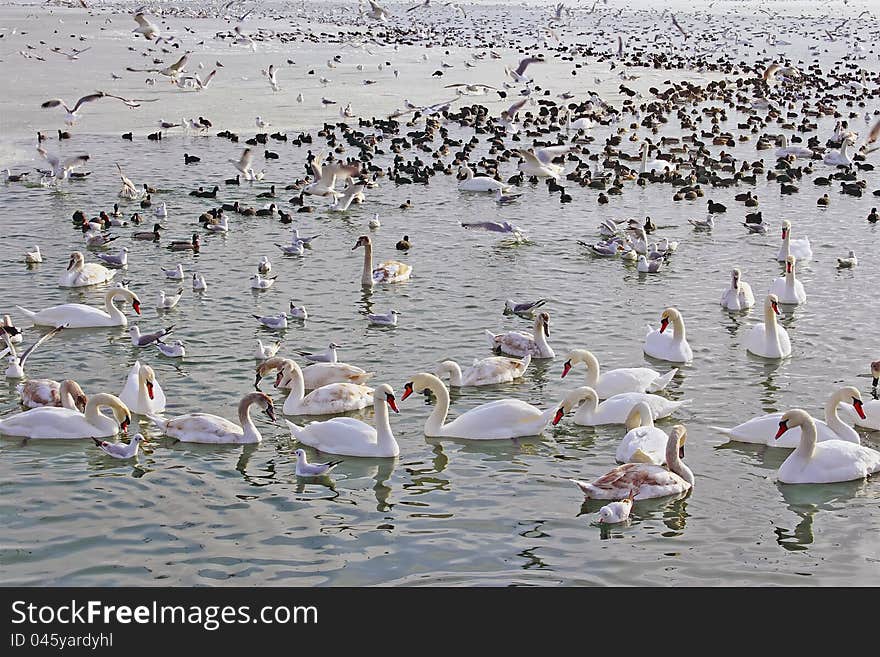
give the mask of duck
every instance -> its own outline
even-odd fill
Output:
[[[830,483],[863,479],[870,475],[880,471],[880,452],[848,441],[835,439],[818,442],[816,424],[812,417],[803,409],[791,409],[782,415],[776,434],[777,439],[796,426],[801,428],[800,443],[778,469],[777,478],[780,483],[789,484],[807,484]]]
[[[671,362],[686,363],[691,362],[693,358],[693,352],[687,340],[684,320],[680,312],[676,308],[670,307],[665,309],[661,315],[661,321],[659,329],[653,329],[649,324],[643,348],[644,353],[657,359]],[[665,332],[671,322],[673,329],[672,336]]]
[[[84,412],[64,407],[45,406],[32,409],[3,418],[0,422],[0,434],[31,439],[73,439],[109,437],[126,430],[131,421],[129,408],[117,397],[106,393],[98,393],[89,398]],[[100,412],[101,407],[111,409],[113,417],[108,417]]]
[[[665,389],[678,371],[676,367],[663,374],[650,368],[618,368],[604,372],[600,371],[599,361],[593,353],[584,349],[574,349],[569,352],[563,367],[561,378],[565,378],[575,365],[582,363],[586,366],[586,385],[593,389],[600,399],[607,399],[619,394],[633,392],[637,393],[654,392]]]
[[[583,389],[576,389],[568,393],[561,403],[546,410],[542,410],[521,400],[509,398],[489,402],[468,410],[450,422],[446,423],[450,401],[449,391],[439,378],[431,374],[422,372],[414,376],[404,387],[404,393],[401,400],[405,401],[413,392],[428,389],[436,396],[436,405],[426,421],[423,433],[428,437],[458,438],[472,440],[499,440],[538,435],[552,422],[556,423],[578,403],[583,394]]]
[[[742,279],[741,273],[740,269],[736,268],[732,270],[731,283],[730,287],[723,289],[720,304],[725,310],[736,311],[746,310],[755,305],[755,298],[750,285]]]
[[[398,241],[396,245],[396,249],[402,251],[406,251],[411,248],[411,243],[410,243],[408,235],[404,235],[402,239]]]
[[[36,325],[56,327],[63,326],[68,329],[75,328],[90,328],[120,326],[125,326],[128,322],[127,318],[115,304],[116,299],[121,298],[129,302],[136,313],[140,316],[140,301],[136,294],[123,287],[115,287],[106,292],[104,298],[104,310],[83,304],[74,303],[57,305],[35,312],[19,306],[15,306]]]
[[[253,392],[243,396],[238,405],[239,425],[217,415],[199,412],[186,414],[170,419],[153,414],[146,415],[162,433],[181,442],[220,444],[255,444],[261,442],[262,436],[250,415],[252,407],[259,406],[274,424],[277,420],[272,400],[263,392]]]
[[[633,406],[626,418],[625,425],[627,431],[617,448],[615,458],[618,463],[626,463],[635,462],[662,465],[666,464],[665,451],[669,437],[665,432],[654,426],[651,408],[646,402],[641,401]]]
[[[318,388],[305,395],[305,384],[302,370],[296,362],[289,359],[274,357],[262,363],[258,370],[255,386],[259,384],[260,377],[273,370],[278,371],[274,387],[290,389],[282,410],[285,415],[324,415],[342,413],[363,409],[373,403],[373,389],[364,385],[345,382],[333,383]]]
[[[198,234],[194,233],[190,241],[172,241],[168,246],[169,249],[175,251],[192,251],[196,253],[200,252],[200,238]]]
[[[353,250],[363,246],[364,250],[363,270],[361,282],[362,286],[371,288],[378,283],[397,283],[409,280],[412,273],[412,266],[395,260],[386,260],[374,268],[372,259],[373,249],[370,237],[366,235],[361,235],[352,249]]]
[[[484,329],[490,348],[512,356],[523,358],[528,355],[534,358],[545,359],[555,358],[555,352],[548,343],[550,317],[548,312],[540,312],[535,317],[533,334],[517,331],[512,331],[496,334]]]
[[[88,399],[81,387],[75,380],[67,379],[60,382],[49,379],[29,379],[28,381],[19,384],[15,387],[19,395],[21,405],[27,408],[37,408],[46,406],[55,407],[61,407],[84,412]]]
[[[789,255],[795,255],[798,260],[806,261],[812,258],[812,249],[808,238],[791,239],[791,222],[788,220],[783,220],[782,225],[782,238],[783,242],[777,254],[777,260],[784,263]]]
[[[818,441],[839,440],[860,444],[860,437],[853,427],[845,423],[838,414],[838,410],[854,409],[859,418],[864,417],[864,407],[860,392],[852,386],[845,386],[833,391],[825,405],[825,421],[815,421]],[[774,434],[783,415],[782,411],[752,418],[731,428],[712,426],[710,428],[729,437],[732,441],[792,449],[798,446],[801,436],[801,427],[795,427],[784,436],[776,438]],[[851,401],[852,405],[847,404]]]
[[[155,223],[152,231],[141,231],[133,233],[132,236],[133,239],[142,240],[159,241],[160,237],[160,232],[162,229],[161,224]]]
[[[756,324],[751,328],[745,340],[746,348],[748,352],[765,358],[778,359],[790,356],[792,351],[790,339],[785,328],[778,325],[777,316],[781,314],[778,307],[778,298],[773,294],[767,294],[764,305],[764,322]]]
[[[294,440],[326,453],[338,455],[373,458],[393,458],[399,456],[400,450],[390,425],[388,408],[399,413],[392,386],[383,383],[375,387],[373,395],[373,403],[375,414],[375,426],[352,417],[340,417],[320,422],[314,421],[302,427],[285,419]]]
[[[710,213],[722,213],[726,212],[726,206],[720,203],[715,202],[711,199],[707,201],[708,211]]]
[[[573,419],[574,423],[581,426],[599,426],[609,424],[625,424],[629,413],[636,404],[643,402],[649,406],[654,420],[669,416],[679,408],[690,404],[692,400],[672,401],[658,395],[632,392],[618,394],[600,403],[596,391],[588,386],[582,387],[581,402]]]
[[[672,426],[666,446],[665,453],[666,466],[647,463],[627,463],[619,466],[591,482],[574,479],[570,480],[581,490],[586,499],[625,499],[630,496],[635,501],[665,497],[685,493],[693,489],[695,482],[694,474],[683,461],[687,430],[683,424]]]
[[[450,387],[481,386],[508,383],[522,377],[529,366],[532,356],[528,354],[520,360],[497,356],[474,360],[473,364],[464,373],[458,363],[452,360],[442,361],[437,368],[436,373],[438,377],[450,376]]]
[[[473,170],[465,164],[462,169],[466,177],[458,183],[458,188],[460,191],[473,192],[494,192],[499,189],[503,192],[509,190],[510,186],[487,176],[475,176]]]
[[[86,263],[83,254],[78,251],[71,253],[66,271],[59,277],[58,284],[61,287],[84,287],[109,282],[116,274],[116,270],[112,270],[96,263]]]
[[[780,303],[792,305],[797,305],[805,303],[807,298],[803,285],[800,281],[796,279],[795,270],[797,259],[794,255],[789,255],[786,261],[786,271],[784,276],[776,278],[771,284],[769,292],[777,297]]]
[[[165,394],[156,378],[153,368],[148,365],[143,365],[137,360],[130,369],[125,385],[118,396],[128,407],[131,411],[139,415],[156,414],[164,412],[166,404]]]

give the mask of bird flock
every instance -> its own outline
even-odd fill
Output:
[[[484,232],[512,248],[533,243],[541,222],[527,207],[539,194],[601,218],[595,225],[570,225],[565,249],[577,248],[587,261],[613,259],[642,277],[661,279],[678,259],[702,257],[690,244],[721,229],[741,231],[743,250],[769,246],[781,271],[774,280],[748,283],[743,266],[716,272],[724,312],[761,317],[744,332],[741,351],[776,363],[791,358],[800,336],[779,321],[808,303],[797,268],[817,259],[795,215],[763,217],[756,186],[779,196],[817,193],[816,213],[835,205],[840,194],[864,200],[866,232],[879,221],[867,197],[880,195],[872,159],[880,133],[880,81],[873,44],[862,42],[873,13],[830,25],[828,16],[800,17],[787,25],[814,57],[794,57],[781,37],[736,20],[735,8],[722,15],[611,7],[607,1],[580,8],[563,4],[477,30],[478,7],[429,0],[394,8],[370,0],[344,7],[299,8],[300,17],[340,26],[322,37],[255,4],[232,1],[221,7],[103,14],[82,6],[88,17],[105,16],[106,27],[133,20],[120,61],[143,55],[150,65],[125,65],[126,78],[145,98],[88,89],[105,84],[80,70],[84,94],[74,102],[47,98],[33,111],[65,110],[56,150],[41,130],[33,151],[49,168],[38,168],[39,180],[10,162],[4,182],[62,195],[71,185],[90,185],[88,167],[108,171],[121,185],[113,198],[95,192],[91,209],[74,211],[70,252],[46,254],[31,235],[20,247],[23,264],[49,269],[60,262],[57,287],[105,289],[103,307],[80,303],[2,309],[7,378],[16,380],[23,410],[0,417],[0,434],[25,439],[90,439],[111,458],[132,459],[149,440],[139,432],[128,443],[116,442],[138,415],[150,430],[183,442],[248,444],[262,441],[253,411],[275,424],[283,414],[292,441],[326,455],[387,459],[401,454],[390,414],[423,412],[402,404],[413,394],[425,392],[435,401],[424,422],[425,437],[470,440],[508,440],[543,434],[566,419],[580,426],[623,425],[614,465],[595,479],[571,479],[585,498],[611,501],[595,516],[598,524],[624,523],[639,500],[691,494],[697,477],[684,461],[688,427],[678,422],[667,431],[654,423],[695,405],[667,394],[680,370],[697,361],[686,326],[690,311],[657,298],[658,325],[647,327],[641,351],[667,371],[641,366],[603,369],[596,354],[578,344],[558,352],[551,343],[551,298],[508,298],[498,310],[533,329],[496,332],[464,323],[464,330],[484,334],[486,350],[466,366],[444,357],[396,385],[339,357],[344,347],[332,341],[324,352],[288,352],[283,340],[264,340],[267,334],[304,326],[311,312],[293,298],[276,313],[246,313],[257,331],[253,387],[240,397],[235,421],[198,410],[169,418],[157,373],[147,362],[153,355],[175,360],[191,357],[176,323],[161,321],[213,285],[196,264],[213,257],[209,235],[234,236],[255,220],[286,225],[290,242],[272,242],[278,252],[256,254],[248,285],[256,299],[285,279],[272,257],[301,259],[300,285],[320,276],[368,291],[406,283],[411,294],[428,294],[409,253],[443,247],[422,238],[416,221],[395,245],[396,260],[375,237],[383,222],[371,207],[389,186],[414,189],[396,213],[431,205],[427,187],[455,194],[473,207],[472,216],[443,217],[463,232]],[[850,384],[835,389],[821,420],[798,408],[752,418],[733,428],[715,427],[726,439],[793,450],[777,472],[779,482],[814,484],[861,479],[880,471],[880,452],[864,445],[858,430],[880,431],[879,361],[870,364],[872,400]],[[77,130],[93,107],[114,105],[136,118],[166,94],[191,91],[192,116],[121,134],[133,150],[161,140],[178,148],[177,166],[199,170],[220,151],[229,176],[183,191],[167,161],[167,179],[139,183],[138,158],[122,163],[102,157]],[[80,330],[127,330],[132,346],[141,351],[119,393],[85,393],[75,380],[31,379],[25,371],[29,355],[59,342],[50,338]],[[306,80],[328,94],[346,89],[330,77],[356,71],[364,87],[389,85],[401,77],[403,52],[423,48],[422,60],[407,70],[420,71],[434,98],[423,105],[402,97],[394,110],[367,117],[352,103],[320,97],[323,125],[292,127],[278,99],[288,96],[303,106]],[[449,418],[450,409],[476,385],[522,385],[530,367],[562,357],[561,379],[583,364],[587,380],[541,407],[504,395]],[[220,46],[248,52],[260,96],[247,133],[207,117],[239,83],[211,53]],[[336,261],[332,271],[309,271],[309,254],[323,246],[306,213],[334,221],[363,222],[350,249],[362,266]],[[693,236],[686,239],[646,216],[616,216],[602,207],[646,189],[673,206]],[[283,55],[284,47],[321,39],[339,49],[322,70],[305,70]],[[128,325],[144,304],[137,279],[150,269],[164,286],[154,296],[159,326]],[[876,235],[867,232],[862,244],[831,245],[835,270],[862,269],[858,255],[876,250]],[[408,322],[407,298],[396,296],[395,307],[363,313],[366,324],[390,331]],[[138,260],[132,240],[151,242],[185,259],[169,269]],[[298,477],[325,477],[345,460],[309,461],[304,448],[296,449]],[[45,47],[74,66],[85,64],[95,47]],[[486,214],[483,198],[517,209],[523,225]],[[181,217],[174,209],[181,194],[205,203],[198,217]],[[846,54],[824,69],[816,54],[846,42]],[[570,87],[549,89],[550,66],[570,71]],[[205,36],[201,20],[222,21],[233,27]],[[293,159],[302,173],[285,181],[278,166]],[[44,61],[29,43],[20,56]],[[383,60],[365,79],[365,61]],[[40,335],[22,352],[22,334]],[[274,374],[271,394],[260,387]],[[554,322],[570,319],[553,310]],[[641,38],[632,26],[648,26]]]

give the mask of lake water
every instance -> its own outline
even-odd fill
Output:
[[[43,344],[26,363],[29,376],[78,379],[87,393],[119,392],[136,358],[153,366],[168,398],[167,416],[199,410],[234,418],[238,399],[252,389],[255,340],[275,339],[250,316],[282,312],[290,299],[308,308],[310,318],[285,330],[281,355],[342,343],[342,359],[376,373],[372,383],[388,382],[401,397],[404,382],[450,357],[462,363],[489,355],[482,330],[532,330],[530,321],[501,315],[505,298],[547,298],[555,360],[534,362],[521,383],[454,391],[450,417],[493,399],[511,396],[547,408],[582,380],[582,368],[560,379],[567,349],[589,348],[606,368],[666,364],[648,361],[641,350],[646,326],[671,304],[683,311],[694,361],[681,369],[665,395],[694,402],[659,426],[688,426],[687,461],[697,480],[688,498],[637,503],[631,524],[604,530],[590,524],[598,504],[587,505],[568,477],[591,479],[611,469],[623,427],[580,428],[568,418],[539,437],[513,441],[474,442],[426,439],[421,429],[431,409],[420,394],[408,398],[391,420],[402,454],[392,461],[349,458],[323,483],[297,481],[293,442],[285,425],[256,420],[264,441],[255,447],[175,444],[142,420],[139,429],[155,443],[134,462],[111,460],[87,441],[0,441],[0,581],[7,585],[863,585],[880,583],[880,486],[874,481],[821,486],[784,486],[774,480],[787,451],[727,443],[709,425],[732,426],[756,415],[801,406],[820,418],[827,395],[841,385],[856,385],[869,398],[868,362],[878,359],[875,277],[879,227],[864,221],[875,198],[832,194],[830,207],[816,208],[821,189],[804,177],[799,195],[781,196],[776,182],[707,191],[705,198],[673,203],[671,186],[626,184],[625,193],[599,206],[595,191],[566,184],[575,201],[564,206],[542,186],[525,185],[519,202],[499,208],[490,197],[459,193],[453,177],[437,175],[429,186],[382,183],[347,214],[294,214],[300,233],[321,235],[303,257],[283,257],[274,244],[288,241],[289,228],[272,219],[234,216],[227,236],[206,235],[196,257],[128,238],[132,227],[114,229],[130,252],[125,278],[143,301],[142,330],[174,324],[189,353],[181,363],[132,346],[125,329],[71,330]],[[199,230],[196,217],[215,202],[188,196],[190,189],[221,183],[220,200],[258,204],[256,193],[301,177],[307,149],[269,141],[282,158],[266,162],[266,179],[253,187],[224,187],[242,147],[212,135],[223,128],[252,136],[256,114],[291,135],[339,120],[338,105],[322,108],[320,96],[349,102],[360,117],[389,112],[404,102],[431,103],[451,98],[442,83],[504,80],[503,65],[520,57],[512,48],[465,70],[468,48],[374,47],[374,55],[330,43],[261,44],[256,53],[210,40],[223,21],[177,18],[168,21],[197,50],[192,62],[225,63],[210,88],[201,93],[179,91],[161,79],[151,88],[124,66],[147,66],[149,60],[128,49],[134,24],[124,13],[89,18],[80,11],[3,7],[3,27],[29,33],[5,36],[0,67],[6,90],[0,104],[1,166],[34,167],[33,134],[42,129],[53,152],[64,114],[37,106],[54,95],[70,100],[95,89],[161,101],[130,111],[110,99],[87,106],[62,153],[91,153],[88,180],[63,184],[63,191],[13,184],[2,186],[1,310],[27,326],[16,305],[37,309],[64,302],[102,303],[102,286],[70,291],[55,286],[72,250],[85,249],[69,218],[79,208],[93,216],[117,202],[117,161],[134,181],[159,187],[169,211],[166,236],[182,240]],[[797,267],[810,299],[781,319],[794,344],[792,358],[773,363],[746,354],[743,341],[771,281],[782,273],[775,258],[784,217],[813,242],[814,259]],[[618,259],[593,258],[576,240],[595,241],[600,220],[649,216],[680,247],[663,273],[645,276]],[[556,93],[592,89],[619,107],[617,71],[590,58],[573,78],[569,61],[532,67],[537,82]],[[399,258],[414,266],[411,282],[361,290],[361,251],[351,250],[359,234],[371,233],[377,259]],[[173,290],[159,269],[180,264],[207,277],[208,292],[194,295],[187,279],[179,307],[161,315],[153,307],[159,289]],[[754,289],[759,304],[746,316],[723,312],[717,302],[735,265]],[[145,140],[158,121],[202,114],[213,121],[210,138],[169,131],[160,143]],[[735,194],[751,188],[772,228],[766,236],[746,236]],[[524,244],[460,228],[459,220],[511,220],[527,230]],[[643,91],[670,78],[707,82],[709,73],[629,69],[641,78],[625,83]],[[540,8],[474,8],[491,26],[504,20],[535,23]],[[252,293],[248,281],[261,255],[270,256],[279,280],[269,292]],[[707,197],[729,206],[710,233],[694,232],[686,219],[704,217]],[[85,47],[64,34],[88,34],[94,50],[72,63],[37,44]],[[19,411],[15,380],[0,381],[0,416]],[[280,67],[281,92],[274,95],[258,69],[290,57],[297,65]],[[397,328],[369,327],[364,312],[402,311]],[[755,152],[754,139],[730,149],[737,158],[773,160],[771,151]],[[838,272],[834,265],[852,247],[862,260],[855,270]],[[46,255],[43,265],[25,266],[22,253],[36,242]],[[797,58],[810,40],[780,31]],[[25,60],[16,52],[33,43],[48,61]],[[507,104],[488,96],[473,98],[497,115]],[[849,47],[840,41],[826,45],[825,64]],[[817,132],[823,142],[833,131],[833,119],[822,118]],[[257,16],[244,24],[249,30],[280,24]],[[455,65],[438,81],[430,76],[443,59]],[[880,186],[877,172],[863,172],[868,192]],[[406,233],[414,247],[402,255],[393,246]],[[595,153],[610,131],[602,126],[593,131]],[[862,443],[880,449],[878,434],[862,433]],[[201,156],[201,164],[183,166],[184,152]],[[470,139],[471,132],[450,125],[451,137]],[[366,224],[375,212],[383,225],[370,233]],[[324,63],[339,51],[344,57],[334,70]],[[860,64],[876,71],[876,54]],[[603,44],[611,48],[617,33],[607,32]],[[868,127],[860,117],[853,124],[863,135]],[[734,111],[724,128],[737,129]],[[134,143],[118,137],[133,129]],[[39,334],[27,329],[25,346]],[[819,161],[816,176],[831,171]],[[316,75],[334,79],[324,88]]]

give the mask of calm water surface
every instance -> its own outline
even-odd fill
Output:
[[[233,418],[239,398],[252,389],[255,339],[275,339],[250,316],[283,311],[290,299],[309,308],[310,319],[283,332],[285,356],[339,342],[345,361],[363,366],[399,392],[412,375],[450,357],[464,363],[489,354],[482,330],[532,329],[528,321],[501,315],[504,299],[547,297],[556,360],[533,363],[522,383],[453,392],[451,417],[499,397],[515,397],[547,408],[580,382],[581,369],[560,380],[564,355],[569,348],[590,348],[606,368],[649,365],[641,349],[646,327],[670,304],[682,309],[695,355],[693,365],[682,368],[665,394],[694,402],[660,426],[683,422],[688,426],[687,462],[696,474],[696,489],[687,497],[636,504],[631,524],[606,530],[589,525],[598,504],[586,505],[568,477],[593,478],[611,469],[623,427],[578,428],[569,418],[539,437],[514,441],[476,442],[426,439],[421,428],[431,408],[421,395],[411,396],[391,422],[402,452],[396,460],[346,459],[329,480],[297,481],[293,444],[285,425],[256,420],[265,440],[254,447],[175,444],[141,420],[139,429],[156,443],[134,463],[111,460],[86,441],[0,441],[0,582],[25,585],[425,585],[440,584],[639,585],[880,584],[880,487],[875,481],[819,486],[779,486],[774,476],[787,451],[726,443],[708,425],[731,426],[756,415],[799,406],[820,417],[829,392],[849,383],[868,393],[869,379],[858,377],[879,354],[875,324],[877,229],[864,221],[873,201],[834,194],[829,208],[815,207],[820,190],[805,179],[798,195],[780,196],[776,182],[753,187],[773,228],[767,236],[744,236],[737,188],[710,190],[706,195],[730,207],[711,233],[694,233],[686,218],[705,216],[705,200],[672,203],[670,186],[628,187],[606,206],[597,205],[594,191],[569,187],[576,201],[564,206],[539,185],[515,204],[500,208],[489,197],[460,194],[452,177],[437,176],[428,187],[384,184],[346,214],[293,215],[301,233],[321,235],[304,257],[283,257],[273,243],[288,241],[288,228],[265,218],[232,217],[228,236],[207,235],[196,257],[127,238],[132,228],[115,229],[131,252],[125,278],[143,301],[142,330],[174,324],[189,353],[182,362],[132,347],[125,329],[71,330],[43,345],[26,364],[30,376],[77,379],[88,393],[119,392],[136,358],[153,366],[168,398],[167,416],[200,410]],[[320,96],[362,99],[354,107],[364,115],[395,108],[406,94],[424,103],[443,99],[427,75],[441,55],[422,65],[420,47],[382,50],[370,63],[394,56],[409,77],[380,89],[373,101],[355,84],[368,75],[341,64],[336,85],[322,90],[304,70],[331,57],[338,46],[324,45],[254,55],[208,45],[204,59],[225,58],[231,65],[201,97],[124,82],[163,101],[132,113],[101,103],[89,108],[63,153],[91,152],[93,176],[57,191],[17,185],[2,188],[1,309],[27,325],[15,305],[35,309],[66,302],[102,303],[103,287],[66,291],[55,285],[71,251],[83,246],[69,219],[78,207],[93,215],[117,201],[117,160],[137,183],[147,182],[164,190],[153,198],[168,203],[167,237],[185,240],[198,227],[197,216],[213,202],[188,197],[189,190],[227,179],[241,147],[225,140],[173,135],[156,144],[143,138],[159,118],[174,119],[190,101],[219,128],[252,134],[252,117],[261,114],[292,134],[338,117],[314,104]],[[781,320],[792,337],[793,355],[779,364],[747,355],[742,343],[770,283],[783,270],[775,260],[782,217],[811,239],[815,259],[797,267],[810,299]],[[652,216],[661,235],[682,243],[661,275],[645,276],[620,261],[593,258],[575,240],[594,241],[600,220]],[[20,120],[5,122],[4,151],[9,162],[32,165],[32,130],[61,128],[61,112],[38,114],[34,102],[58,94],[67,99],[94,86],[43,66],[46,76],[3,102]],[[364,292],[359,285],[362,252],[350,250],[375,211],[383,226],[371,233],[377,258],[398,257],[415,267],[412,281]],[[302,176],[306,149],[269,142],[283,157],[267,164],[267,179],[256,187],[222,188],[218,201],[257,204],[256,193]],[[159,289],[173,290],[159,269],[179,264],[208,278],[208,292],[193,295],[188,279],[178,308],[159,314],[153,307]],[[758,308],[744,315],[722,312],[717,301],[735,265],[755,289]],[[459,228],[460,219],[510,220],[526,228],[530,240],[521,244]],[[127,40],[121,23],[116,34],[80,74],[107,81]],[[284,70],[285,94],[275,100],[257,69],[290,50],[300,66]],[[247,280],[263,254],[270,256],[279,280],[269,292],[252,293]],[[368,327],[364,312],[402,311],[397,329]],[[14,380],[0,381],[0,415],[19,411]],[[566,90],[568,67],[548,63],[545,83]],[[28,268],[20,259],[33,242],[41,245],[46,262]],[[750,141],[733,148],[736,157],[773,159]],[[863,264],[840,274],[834,264],[853,247]],[[650,72],[634,84],[647,87],[681,73]],[[481,73],[463,72],[463,50],[449,56],[464,80],[480,80]],[[401,256],[393,245],[406,232],[414,247]],[[294,111],[298,90],[307,89],[312,104]],[[117,135],[132,126],[140,130],[133,145]],[[201,164],[183,167],[183,152],[199,154]],[[863,444],[880,448],[878,434],[863,434]],[[867,172],[868,191],[880,186],[877,173]],[[834,122],[821,120],[819,135],[827,138]],[[452,126],[452,137],[470,139],[470,133]],[[611,78],[606,98],[620,102]],[[477,97],[499,113],[503,103]],[[593,131],[599,145],[609,128]],[[409,197],[413,209],[396,209]],[[25,345],[39,334],[26,330]]]

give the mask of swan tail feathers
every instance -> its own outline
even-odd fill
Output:
[[[494,334],[488,330],[484,330],[484,334],[489,345],[493,350],[497,347],[496,342],[496,334]]]
[[[286,419],[284,419],[291,433],[291,435],[294,439],[299,440],[304,428]]]
[[[531,354],[527,354],[521,359],[522,375],[527,370],[530,364],[532,358]]]
[[[655,392],[666,388],[678,371],[678,368],[672,368],[668,373],[656,378],[648,387],[649,392]]]
[[[725,435],[732,436],[733,434],[732,429],[718,426],[710,425],[709,428]]]
[[[572,479],[568,479],[573,483],[582,491],[587,498],[591,497],[592,489],[592,484],[580,480]]]
[[[33,320],[36,316],[37,313],[34,312],[24,308],[20,306],[16,306],[16,308],[20,311],[27,317],[33,321]]]

